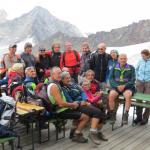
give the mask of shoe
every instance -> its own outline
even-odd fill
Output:
[[[89,137],[94,144],[98,145],[102,144],[101,143],[97,135],[97,132],[93,132],[91,131],[90,130]]]
[[[140,124],[140,125],[144,125],[148,124],[148,119],[143,119]]]
[[[73,142],[82,143],[87,143],[88,141],[89,140],[85,138],[82,133],[78,134],[75,133],[73,137],[72,136],[72,140]]]
[[[127,126],[128,122],[128,115],[129,117],[128,112],[125,112],[124,116],[123,117],[123,124],[125,125],[126,124]]]
[[[104,141],[108,141],[108,140],[102,132],[98,132],[97,135],[99,139]]]
[[[69,138],[72,139],[74,137],[75,129],[74,128],[70,130],[70,133]]]
[[[114,124],[116,120],[116,113],[113,111],[112,110],[109,114],[110,119],[108,120],[110,120],[110,124]]]
[[[142,119],[137,118],[132,122],[137,125],[137,124],[142,122]]]

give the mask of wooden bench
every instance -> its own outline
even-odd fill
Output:
[[[140,107],[146,108],[150,108],[150,94],[138,93],[136,93],[132,96],[131,101],[131,106],[133,106],[133,114],[132,125],[134,125],[134,120],[136,112],[136,108],[137,106]],[[121,127],[123,126],[123,118],[125,107],[125,99],[123,95],[121,95],[117,98],[119,98],[121,104],[123,104],[122,119],[120,128]],[[112,130],[116,129],[117,128],[119,127],[116,127],[115,129],[114,124],[112,124]],[[104,95],[108,96],[108,92],[106,91],[104,91]],[[148,104],[145,102],[149,102],[149,104]]]
[[[14,150],[14,140],[17,138],[15,137],[3,137],[5,138],[0,138],[0,144],[2,145],[2,149],[4,150],[4,145],[6,142],[10,142],[9,143],[11,147],[11,150]]]

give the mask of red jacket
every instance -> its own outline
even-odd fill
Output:
[[[62,54],[60,64],[61,70],[63,67],[67,67],[69,70],[69,72],[70,74],[79,73],[80,69],[80,56],[79,52],[78,52],[74,50],[70,51],[66,51]]]

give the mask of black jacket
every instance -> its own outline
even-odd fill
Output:
[[[106,74],[107,70],[108,62],[110,58],[110,55],[106,53],[102,54],[99,54],[97,51],[91,54],[90,63],[90,69],[92,69],[95,73],[95,79],[101,82],[105,82],[106,78]]]
[[[50,66],[51,67],[57,66],[60,67],[60,66],[61,52],[56,52],[58,53],[52,52],[51,56],[49,57],[51,57]]]

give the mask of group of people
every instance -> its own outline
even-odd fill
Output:
[[[26,94],[27,96],[38,95],[40,92],[41,86],[46,85],[46,91],[48,96],[48,100],[52,106],[54,106],[55,115],[59,118],[64,119],[73,119],[70,135],[70,139],[77,142],[84,143],[88,141],[83,135],[82,131],[86,127],[89,120],[91,120],[90,125],[89,138],[96,144],[100,144],[101,140],[106,141],[108,140],[101,131],[103,124],[105,124],[107,119],[109,118],[110,122],[114,123],[116,119],[116,100],[121,93],[125,98],[125,112],[123,118],[123,123],[126,124],[128,123],[129,110],[131,105],[131,96],[137,91],[143,93],[150,93],[150,51],[146,49],[141,51],[141,57],[135,69],[132,65],[127,63],[127,54],[119,54],[117,50],[111,50],[110,54],[106,53],[106,43],[98,43],[97,50],[91,51],[88,42],[83,42],[81,46],[82,54],[78,51],[73,49],[71,42],[65,42],[65,51],[61,53],[61,46],[58,42],[53,44],[51,50],[47,50],[40,46],[37,57],[32,54],[32,43],[26,43],[24,47],[24,52],[19,55],[16,54],[17,45],[15,43],[10,45],[8,53],[4,54],[2,61],[3,66],[6,71],[4,78],[0,80],[0,86],[7,84],[9,94],[16,99],[16,92],[18,89],[23,90],[21,85],[11,90],[12,83],[16,81],[24,84],[27,90]],[[146,108],[144,114],[142,108],[137,107],[137,118],[134,120],[135,124],[139,124],[143,125],[148,123],[150,110]],[[103,91],[107,89],[109,93],[107,98],[103,95]],[[47,106],[44,105],[47,111],[50,111]],[[42,106],[42,103],[38,104]]]

